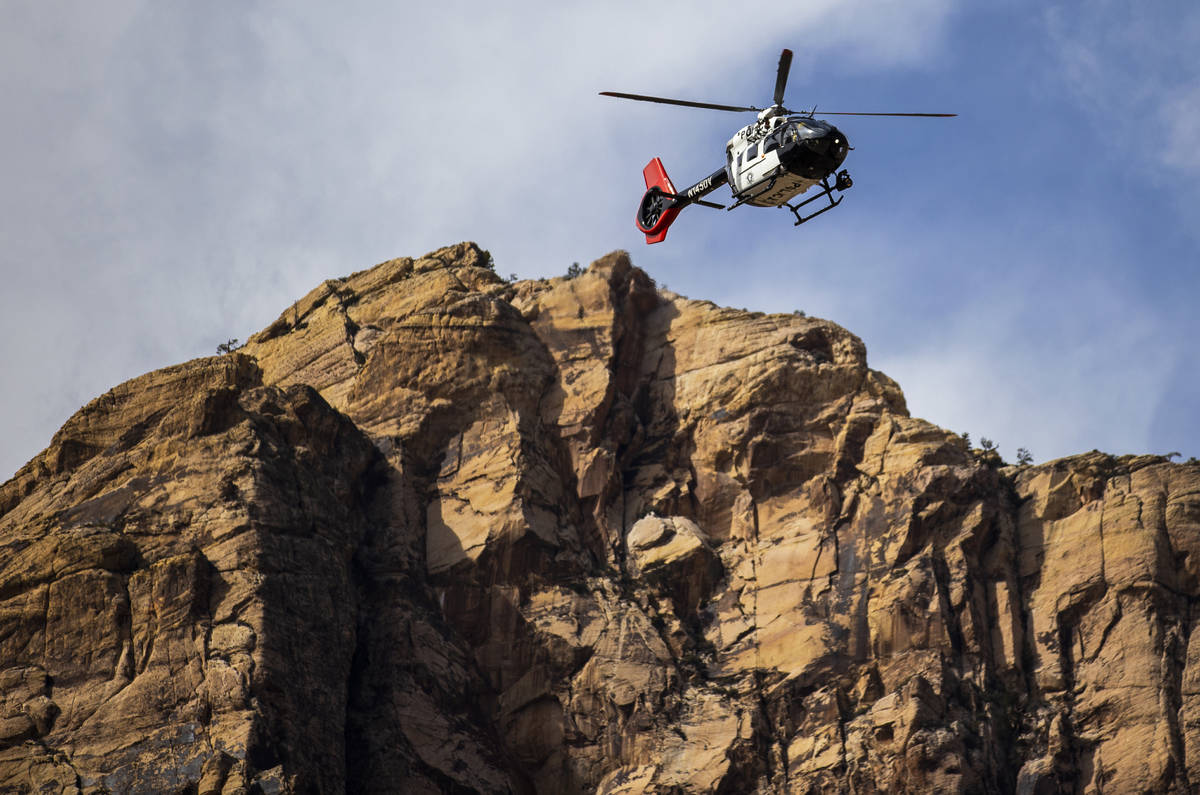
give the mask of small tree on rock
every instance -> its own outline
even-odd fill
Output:
[[[1004,462],[999,452],[995,442],[985,437],[981,437],[980,442],[980,450],[977,454],[978,460],[988,466],[1003,466]]]

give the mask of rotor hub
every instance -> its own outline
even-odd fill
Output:
[[[787,115],[788,111],[779,105],[773,105],[759,112],[758,117],[758,122],[765,122],[772,118]]]

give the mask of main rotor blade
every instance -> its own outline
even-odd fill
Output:
[[[778,66],[777,75],[773,99],[776,106],[782,106],[786,84],[788,78],[793,55],[792,50],[784,48],[782,51]]]
[[[739,112],[760,112],[760,108],[745,106],[733,106],[656,97],[617,92],[606,92],[600,92],[600,95],[666,104],[717,110]]]
[[[861,112],[838,112],[816,111],[812,114],[806,113],[802,115],[826,116],[832,115],[873,116],[910,117],[937,117],[942,118],[951,117],[955,117],[959,114],[953,113],[883,113]]]

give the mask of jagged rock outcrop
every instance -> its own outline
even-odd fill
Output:
[[[577,278],[505,283],[476,246],[463,244],[323,283],[237,352],[146,374],[93,401],[0,491],[0,791],[353,792],[1188,792],[1200,777],[1200,639],[1192,639],[1192,607],[1200,593],[1200,468],[1151,457],[1078,456],[1035,467],[1004,468],[969,451],[959,437],[908,415],[898,385],[868,367],[862,342],[827,320],[736,311],[662,292],[622,254],[608,255]]]

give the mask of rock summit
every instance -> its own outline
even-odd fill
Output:
[[[1189,792],[1200,785],[1200,639],[1190,610],[1200,596],[1200,467],[1096,452],[1034,466],[1004,467],[950,432],[908,414],[900,387],[868,366],[863,342],[827,320],[739,311],[663,292],[621,252],[605,256],[577,277],[508,282],[495,275],[485,251],[465,243],[322,283],[237,351],[152,372],[120,385],[81,409],[0,492],[0,792],[281,793],[926,793]]]

